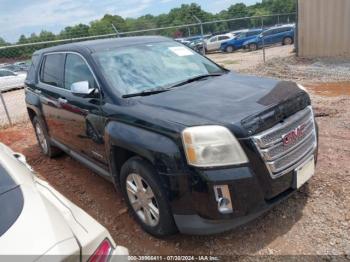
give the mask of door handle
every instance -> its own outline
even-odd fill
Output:
[[[66,104],[64,103],[68,103],[68,101],[64,98],[58,98],[58,102],[61,103]]]
[[[36,89],[33,91],[37,94],[41,94],[43,92],[41,90],[37,89]]]

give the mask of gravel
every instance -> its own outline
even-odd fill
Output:
[[[262,76],[274,77],[280,79],[307,82],[305,83],[326,82],[333,82],[350,81],[350,60],[338,59],[312,59],[298,58],[293,55],[285,57],[280,57],[269,59],[265,64],[261,63],[252,68],[240,70],[240,72]]]

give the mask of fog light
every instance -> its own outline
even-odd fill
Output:
[[[233,212],[232,203],[229,189],[227,185],[215,185],[214,188],[215,197],[218,204],[218,211],[223,214],[228,214]]]

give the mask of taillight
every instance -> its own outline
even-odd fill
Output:
[[[105,239],[99,246],[92,256],[90,257],[88,261],[91,262],[104,262],[108,261],[109,256],[112,250],[112,246],[108,239]]]

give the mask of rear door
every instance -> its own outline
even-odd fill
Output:
[[[40,96],[41,100],[43,114],[47,125],[50,137],[62,143],[64,142],[65,138],[64,128],[62,124],[64,116],[62,113],[62,110],[60,102],[60,97],[64,97],[68,91],[63,89],[63,73],[65,58],[65,53],[52,53],[50,54],[45,54],[42,59],[39,76],[39,82],[35,87],[34,92]]]
[[[219,36],[218,39],[218,41],[215,45],[215,50],[219,50],[222,43],[226,42],[231,39],[230,38],[229,36]]]
[[[210,51],[214,50],[216,45],[217,40],[218,42],[218,37],[216,36],[211,38],[208,40],[206,47],[207,45],[207,50]]]
[[[266,45],[270,45],[274,43],[274,38],[277,31],[275,30],[277,29],[270,29],[272,30],[265,31],[263,34],[264,38],[263,36],[264,44]]]
[[[288,27],[281,27],[283,28],[276,29],[276,34],[274,35],[272,44],[275,44],[280,43],[284,40],[283,39],[288,31],[290,31],[290,28]]]
[[[247,33],[245,32],[243,33],[242,33],[236,38],[234,42],[235,42],[234,45],[235,43],[235,48],[238,49],[242,48],[243,44],[247,39]]]

